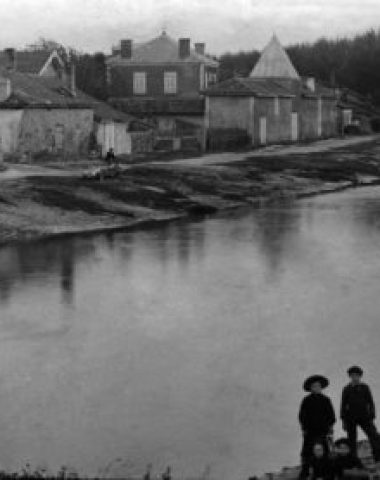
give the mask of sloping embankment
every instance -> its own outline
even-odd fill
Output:
[[[349,187],[372,183],[380,183],[380,141],[373,141],[369,143],[348,146],[326,152],[261,157],[257,155],[229,163],[199,166],[193,166],[170,163],[133,166],[114,179],[104,180],[87,180],[74,176],[36,176],[2,181],[0,192],[0,243],[60,234],[118,228],[132,227],[147,222],[165,221],[183,216],[211,213],[223,209],[333,191]]]

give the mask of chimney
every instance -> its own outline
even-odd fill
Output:
[[[122,39],[120,43],[120,45],[121,57],[127,59],[131,59],[132,55],[132,40],[130,39]]]
[[[195,43],[195,49],[196,53],[201,55],[205,55],[205,43]]]
[[[179,57],[182,59],[186,58],[190,56],[190,38],[180,38],[179,41]]]
[[[306,85],[309,90],[313,92],[315,92],[316,86],[315,82],[315,78],[313,77],[307,77],[306,80]]]
[[[4,51],[6,55],[7,59],[7,70],[15,71],[16,69],[16,50],[13,48],[6,48]]]
[[[0,78],[0,103],[1,103],[7,100],[9,97],[11,93],[11,82],[9,78],[1,77]]]

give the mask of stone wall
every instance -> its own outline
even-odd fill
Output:
[[[330,137],[338,135],[337,111],[335,99],[298,97],[292,98],[276,97],[243,97],[225,96],[215,97],[211,96],[207,98],[206,115],[206,127],[209,133],[213,138],[211,144],[215,150],[215,144],[223,144],[223,130],[230,138],[234,132],[241,139],[244,131],[250,139],[247,143],[256,146],[267,144],[286,143],[293,141],[292,132],[292,113],[298,114],[298,129],[296,137],[299,141],[307,141],[325,137]]]
[[[278,97],[276,98],[259,98],[255,99],[254,118],[254,145],[260,145],[260,118],[265,117],[267,128],[266,135],[268,144],[289,142],[291,139],[291,125],[292,99]],[[275,105],[277,102],[277,108]]]
[[[208,124],[210,129],[234,129],[232,128],[238,129],[249,130],[250,118],[249,97],[230,97],[225,96],[221,97],[209,97],[209,117]]]
[[[322,137],[329,137],[336,136],[339,134],[338,111],[336,105],[336,99],[323,99],[322,106]]]
[[[25,109],[21,119],[17,147],[17,151],[21,153],[28,153],[33,154],[44,151],[58,153],[75,155],[86,154],[88,150],[89,137],[93,129],[93,111],[89,109]]]
[[[301,98],[298,103],[299,121],[299,130],[300,134],[299,138],[303,141],[311,140],[319,138],[318,131],[318,98]]]
[[[8,154],[12,154],[17,151],[21,122],[23,114],[23,110],[6,110],[0,109],[0,148],[3,153]]]

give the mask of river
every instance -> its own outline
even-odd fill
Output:
[[[380,187],[371,187],[300,200],[292,203],[228,213],[200,221],[172,223],[155,229],[64,238],[4,247],[0,251],[0,466],[7,469],[20,469],[25,463],[54,470],[63,464],[89,475],[141,475],[149,462],[156,474],[171,464],[174,476],[236,480],[298,462],[300,439],[297,415],[303,392],[301,386],[307,374],[325,373],[332,381],[328,392],[338,408],[340,391],[346,380],[346,368],[355,362],[363,366],[376,398],[380,402]]]

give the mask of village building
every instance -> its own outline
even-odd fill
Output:
[[[114,109],[106,103],[99,101],[77,89],[75,79],[75,69],[72,64],[68,72],[57,53],[27,51],[30,56],[28,62],[25,55],[14,54],[13,49],[7,49],[0,79],[0,150],[3,155],[23,155],[29,157],[42,153],[52,153],[64,156],[86,156],[90,149],[103,156],[112,147],[116,155],[129,155],[135,152],[151,151],[153,147],[153,131],[149,126],[132,116]]]
[[[321,85],[313,78],[301,78],[277,38],[275,35],[263,51],[250,76],[245,78],[235,77],[217,84],[206,90],[205,125],[204,145],[211,149],[221,149],[244,144],[250,146],[313,140],[337,135],[338,130],[337,111],[337,99],[334,90]]]
[[[13,71],[2,74],[0,81],[0,134],[1,150],[3,154],[24,155],[31,156],[43,152],[53,152],[71,155],[86,154],[88,147],[89,139],[92,131],[94,114],[92,104],[77,97],[61,84],[59,90],[51,89],[45,81],[51,79]]]
[[[106,60],[109,101],[115,107],[147,121],[153,122],[157,131],[158,141],[167,142],[174,148],[182,148],[186,143],[191,144],[191,139],[201,142],[203,137],[204,98],[201,92],[216,82],[218,62],[206,54],[204,43],[196,43],[192,49],[190,38],[182,38],[177,41],[172,38],[164,31],[161,35],[146,43],[136,44],[130,39],[121,40],[120,47],[113,50],[113,54]]]
[[[16,69],[18,72],[48,77],[56,77],[64,79],[66,75],[65,64],[57,49],[50,50],[46,49],[38,49],[16,50],[12,48],[8,48],[0,52],[0,69],[5,70],[9,69],[12,70]]]

